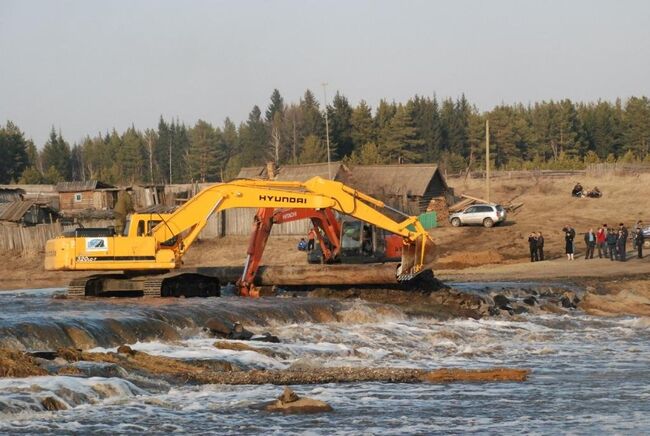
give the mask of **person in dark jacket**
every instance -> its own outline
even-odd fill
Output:
[[[528,238],[530,253],[531,258],[531,262],[534,262],[539,260],[538,255],[537,236],[535,232],[531,232],[533,233],[530,233]]]
[[[637,249],[637,254],[639,259],[643,258],[643,247],[645,240],[645,236],[643,232],[643,228],[642,223],[641,221],[638,221],[636,226],[635,237],[635,242]]]
[[[589,259],[593,259],[594,251],[596,244],[596,235],[593,230],[593,228],[586,232],[584,236],[584,240],[586,245],[586,249],[585,260]]]
[[[537,245],[538,257],[539,261],[543,261],[544,259],[544,238],[541,232],[537,232]]]
[[[620,261],[626,261],[626,245],[628,237],[628,231],[624,224],[620,222],[619,227],[619,237],[620,241],[617,243],[618,255]]]
[[[617,259],[620,261],[624,262],[626,259],[626,255],[625,248],[626,240],[625,236],[624,231],[619,229],[617,237],[616,247],[617,253]]]
[[[575,230],[568,225],[562,229],[565,234],[565,252],[567,256],[567,260],[574,260],[574,246]]]
[[[614,229],[608,229],[607,237],[606,240],[610,256],[610,260],[614,261],[615,260],[617,259],[617,234],[612,230]]]

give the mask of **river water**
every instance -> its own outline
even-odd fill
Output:
[[[133,349],[179,358],[228,360],[244,368],[277,368],[325,366],[389,366],[431,368],[449,367],[472,368],[502,366],[532,369],[528,382],[518,383],[389,384],[385,383],[328,384],[313,386],[292,386],[298,394],[327,401],[334,409],[333,413],[313,415],[274,415],[249,407],[277,397],[283,389],[275,386],[170,385],[160,380],[143,380],[120,371],[91,378],[60,376],[0,379],[0,433],[26,433],[154,433],[283,434],[371,434],[492,433],[585,434],[604,433],[633,434],[650,433],[650,319],[640,318],[596,318],[577,311],[560,314],[533,314],[477,320],[469,319],[440,320],[407,317],[398,309],[356,301],[338,302],[336,319],[302,308],[273,312],[279,303],[291,308],[292,300],[191,299],[157,303],[152,308],[142,302],[86,301],[57,300],[50,297],[56,290],[0,293],[0,343],[36,350],[67,343],[79,329],[96,351],[112,350],[129,334]],[[220,350],[213,347],[214,340],[198,326],[212,313],[224,311],[242,316],[258,308],[263,308],[246,322],[254,330],[267,331],[281,338],[282,344],[254,344],[278,352],[272,357],[249,351]],[[68,410],[52,412],[43,410],[39,400],[52,395],[68,406]],[[154,319],[156,328],[147,327]]]

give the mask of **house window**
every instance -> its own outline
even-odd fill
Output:
[[[81,202],[82,200],[82,194],[80,193],[75,193],[74,196],[74,201],[77,202]]]

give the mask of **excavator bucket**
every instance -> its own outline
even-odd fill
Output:
[[[403,246],[402,253],[402,258],[400,267],[398,268],[397,277],[398,282],[403,283],[410,281],[423,272],[430,269],[430,266],[434,259],[435,255],[435,246],[432,240],[427,237],[420,237],[413,243],[408,243]]]

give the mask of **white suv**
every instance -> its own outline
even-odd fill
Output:
[[[449,221],[453,226],[458,227],[462,225],[472,225],[470,224],[482,225],[489,228],[506,220],[506,211],[501,205],[476,204],[466,208],[464,211],[452,214],[449,217]]]

